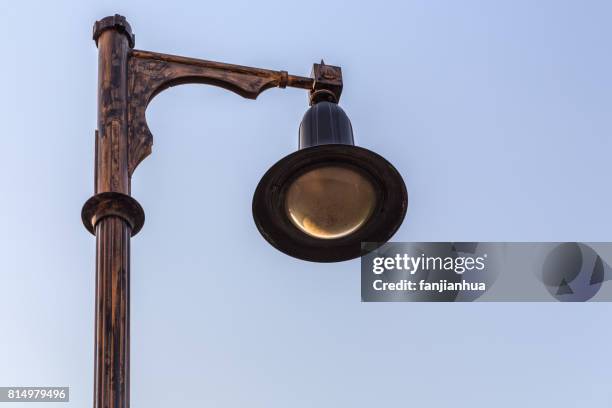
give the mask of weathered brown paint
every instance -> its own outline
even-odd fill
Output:
[[[85,227],[96,234],[96,296],[94,408],[129,408],[129,369],[130,327],[129,299],[130,293],[130,236],[138,232],[144,222],[144,211],[130,195],[130,179],[135,168],[151,151],[153,138],[146,124],[145,112],[148,104],[155,95],[171,86],[189,83],[204,83],[222,87],[254,100],[264,90],[274,87],[294,87],[313,91],[328,89],[338,100],[342,88],[341,77],[327,78],[323,75],[313,78],[290,75],[284,71],[276,71],[143,51],[133,50],[134,38],[129,25],[123,16],[116,15],[99,20],[94,26],[94,38],[99,50],[98,115],[98,128],[95,133],[95,194],[84,206],[82,216]]]
[[[97,242],[96,281],[95,369],[94,384],[94,408],[129,408],[129,295],[130,269],[129,256],[131,227],[127,220],[111,212],[102,216],[100,206],[98,213],[93,215]],[[128,100],[127,89],[127,74],[129,46],[127,36],[118,29],[112,28],[98,33],[97,42],[99,55],[98,78],[98,128],[96,134],[96,173],[95,188],[96,194],[111,192],[129,194],[127,111]],[[101,216],[98,221],[95,216]]]
[[[129,304],[130,266],[129,257],[131,229],[124,220],[118,217],[111,216],[103,218],[96,225],[97,248],[96,299],[94,402],[94,408],[129,408],[129,369],[130,319]]]
[[[98,77],[98,155],[96,159],[97,175],[96,193],[110,191],[120,192],[125,194],[129,194],[129,179],[126,165],[128,156],[127,113],[128,98],[127,91],[128,41],[126,36],[114,30],[105,30],[98,39],[99,58]]]

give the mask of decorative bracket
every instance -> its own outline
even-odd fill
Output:
[[[145,112],[148,105],[155,96],[167,88],[180,84],[197,83],[214,85],[230,90],[245,98],[254,99],[265,90],[275,87],[292,87],[313,90],[316,79],[290,75],[285,71],[275,71],[170,55],[138,50],[132,50],[129,56],[128,69],[128,121],[129,163],[128,168],[130,178],[139,163],[151,153],[153,138],[146,122]],[[321,75],[328,82],[324,71]]]

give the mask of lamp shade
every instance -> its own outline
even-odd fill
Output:
[[[366,247],[370,250],[390,239],[402,223],[407,209],[407,191],[401,175],[388,161],[376,153],[354,145],[353,131],[348,115],[334,102],[319,102],[310,107],[304,116],[299,129],[299,150],[278,161],[265,173],[256,189],[253,200],[253,214],[256,226],[265,239],[276,248],[285,253],[301,259],[320,262],[332,262],[352,259],[364,253],[362,242],[375,243]]]

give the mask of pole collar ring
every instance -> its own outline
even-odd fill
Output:
[[[81,215],[82,221],[86,229],[95,236],[95,227],[98,222],[105,217],[114,216],[119,217],[128,223],[131,228],[131,236],[135,236],[140,231],[144,224],[145,218],[144,210],[136,200],[130,196],[119,192],[103,192],[93,196],[84,204]]]

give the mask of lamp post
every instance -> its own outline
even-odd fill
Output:
[[[256,190],[253,201],[253,215],[259,231],[276,248],[292,256],[311,261],[328,262],[355,258],[362,253],[361,242],[386,242],[403,221],[407,205],[407,194],[402,178],[392,165],[379,155],[354,145],[350,120],[337,104],[342,90],[341,68],[323,64],[314,64],[311,78],[291,75],[286,72],[255,68],[137,50],[130,25],[123,16],[115,15],[101,19],[94,24],[93,36],[98,48],[98,121],[95,136],[95,195],[86,202],[82,211],[82,220],[86,228],[96,236],[96,295],[94,408],[129,408],[129,352],[130,238],[139,232],[144,223],[144,210],[130,194],[130,179],[138,164],[151,153],[153,138],[146,124],[145,111],[152,98],[169,87],[181,84],[198,83],[220,86],[252,100],[266,89],[291,87],[309,90],[311,105],[300,126],[300,150],[279,161],[264,175]]]

